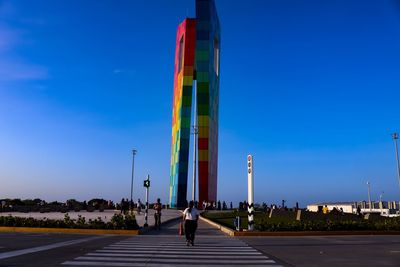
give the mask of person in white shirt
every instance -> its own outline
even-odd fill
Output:
[[[199,211],[194,207],[194,203],[195,202],[191,201],[189,203],[189,207],[184,210],[183,215],[183,219],[185,223],[185,230],[186,242],[187,246],[191,245],[194,246],[195,233],[197,228],[197,223],[199,216]]]

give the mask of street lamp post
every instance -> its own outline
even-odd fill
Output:
[[[195,80],[194,85],[194,101],[193,99],[194,105],[194,112],[193,139],[194,148],[193,149],[193,168],[192,187],[192,199],[195,204],[196,198],[196,178],[197,174],[196,170],[197,164],[197,137],[198,133],[197,118],[197,105],[196,101],[197,97],[197,83]]]
[[[369,206],[370,212],[372,210],[372,206],[370,192],[370,183],[371,182],[367,181],[368,191],[368,196]]]
[[[132,168],[131,185],[131,192],[130,197],[129,210],[132,211],[133,197],[133,188],[134,172],[134,158],[137,152],[137,150],[133,149],[132,152],[132,157],[133,155],[132,162]]]
[[[196,168],[197,166],[197,139],[198,129],[196,125],[193,126],[194,141],[194,145],[193,160],[193,168],[192,187],[192,199],[195,204],[196,198],[196,186],[197,178],[196,180],[197,174]]]
[[[397,141],[399,137],[398,133],[394,133],[393,132],[392,137],[394,141],[395,146],[395,150],[397,166],[397,173],[399,184],[399,188],[400,186],[400,165],[399,160],[398,145]]]

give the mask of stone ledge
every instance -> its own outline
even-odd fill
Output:
[[[233,230],[227,227],[223,226],[204,217],[200,215],[200,219],[213,226],[225,233],[229,235],[230,236],[235,236],[236,231]]]

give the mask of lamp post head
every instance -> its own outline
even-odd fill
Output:
[[[398,137],[398,133],[396,132],[392,134],[392,138],[395,140],[396,140],[400,137]]]
[[[136,149],[133,149],[132,152],[133,155],[136,155],[137,151]]]

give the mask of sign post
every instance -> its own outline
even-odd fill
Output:
[[[247,159],[248,181],[248,230],[253,232],[254,228],[254,187],[253,168],[253,156],[248,154]]]
[[[144,227],[148,227],[148,211],[149,205],[148,201],[149,197],[150,178],[149,174],[146,181],[145,179],[144,182],[144,186],[146,189],[146,203],[145,218],[145,222],[143,226]]]

